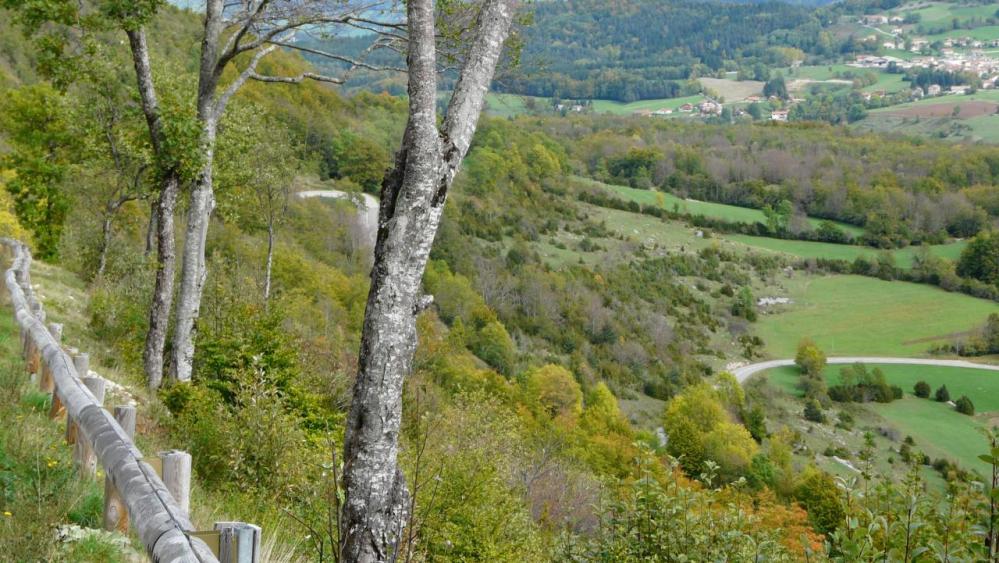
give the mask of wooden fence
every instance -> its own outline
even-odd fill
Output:
[[[105,380],[89,370],[89,355],[62,346],[62,325],[45,323],[45,312],[33,292],[30,280],[31,255],[26,245],[16,240],[0,238],[0,244],[8,250],[13,262],[5,275],[5,282],[21,337],[22,350],[29,372],[36,378],[41,390],[52,394],[51,419],[66,418],[66,442],[74,446],[74,459],[82,478],[94,478],[98,462],[105,472],[104,524],[106,529],[126,532],[131,524],[152,560],[158,562],[188,562],[255,563],[259,560],[260,527],[239,522],[217,522],[212,531],[196,531],[189,517],[191,458],[185,451],[162,452],[155,458],[146,459],[133,442],[136,414],[133,406],[116,406],[113,414],[104,409]]]

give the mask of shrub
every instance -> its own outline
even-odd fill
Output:
[[[950,395],[946,385],[942,385],[941,387],[936,390],[935,397],[936,401],[941,402],[946,402],[950,400]]]
[[[966,396],[961,396],[956,403],[956,410],[961,413],[966,415],[973,416],[975,413],[975,408],[971,400]]]
[[[827,359],[825,355],[812,340],[805,338],[799,344],[795,360],[796,365],[800,368],[803,373],[809,375],[819,375],[825,367]]]
[[[924,381],[920,381],[915,384],[914,389],[914,393],[917,397],[924,398],[929,398],[931,391],[930,385]]]
[[[819,403],[814,399],[809,399],[806,403],[804,411],[804,418],[807,420],[818,423],[824,423],[826,419]]]

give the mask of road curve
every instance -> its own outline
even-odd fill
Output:
[[[308,190],[295,193],[297,197],[302,199],[313,198],[345,199],[352,202],[358,208],[358,226],[364,235],[367,245],[373,249],[377,235],[379,211],[379,200],[370,194],[338,191],[340,190]]]
[[[855,364],[853,363],[912,365],[948,367],[968,368],[999,371],[999,365],[982,364],[963,360],[952,360],[917,358],[883,357],[831,357],[827,359],[827,364]],[[794,359],[779,359],[751,364],[729,370],[741,384],[754,374],[774,368],[794,365]]]

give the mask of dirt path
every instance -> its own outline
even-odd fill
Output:
[[[999,372],[999,365],[982,364],[963,360],[940,360],[917,358],[878,357],[834,357],[826,359],[829,365],[836,365],[860,363],[873,364],[920,365],[925,366],[954,367],[980,369]],[[732,373],[741,384],[753,375],[774,368],[795,365],[793,359],[781,359],[751,364],[733,369]]]

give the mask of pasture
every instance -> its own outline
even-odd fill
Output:
[[[684,199],[669,193],[656,190],[637,189],[625,186],[608,184],[581,177],[575,177],[580,181],[593,185],[601,187],[623,199],[645,205],[651,205],[692,215],[700,215],[740,223],[765,223],[766,218],[762,210],[732,205],[689,199]],[[863,229],[854,225],[836,222],[837,226],[855,236],[862,234]],[[822,223],[822,219],[810,218],[809,222],[816,228]]]
[[[948,340],[950,335],[969,330],[983,323],[990,313],[999,313],[999,304],[957,293],[949,293],[933,286],[896,281],[890,282],[868,277],[841,275],[816,277],[801,274],[784,282],[785,296],[793,300],[793,304],[779,312],[761,315],[756,331],[766,344],[766,350],[772,357],[785,358],[793,357],[800,339],[810,337],[830,356],[856,355],[913,357],[924,356],[931,345]]]
[[[790,240],[744,235],[723,235],[729,239],[755,248],[805,258],[822,258],[852,261],[859,257],[874,259],[883,251],[865,246],[847,245],[809,241]],[[931,254],[951,260],[957,260],[967,242],[959,241],[947,244],[927,246]],[[913,246],[902,249],[892,250],[897,267],[911,268],[915,256],[920,251],[920,247]]]
[[[917,443],[917,447],[935,459],[941,457],[958,461],[963,467],[984,470],[987,466],[976,459],[985,449],[985,442],[979,431],[999,414],[999,372],[951,367],[883,365],[869,364],[868,369],[881,368],[888,383],[900,386],[905,394],[904,398],[888,404],[869,403],[864,406],[882,417],[899,431],[902,436],[913,436]],[[920,380],[926,381],[934,390],[945,383],[953,400],[965,394],[974,402],[978,416],[971,417],[957,413],[951,406],[928,399],[917,398],[913,394],[913,385]],[[800,397],[801,393],[797,385],[800,377],[797,367],[783,367],[766,372],[767,381],[791,395]],[[838,383],[840,370],[846,366],[830,366],[823,372],[830,384]]]

